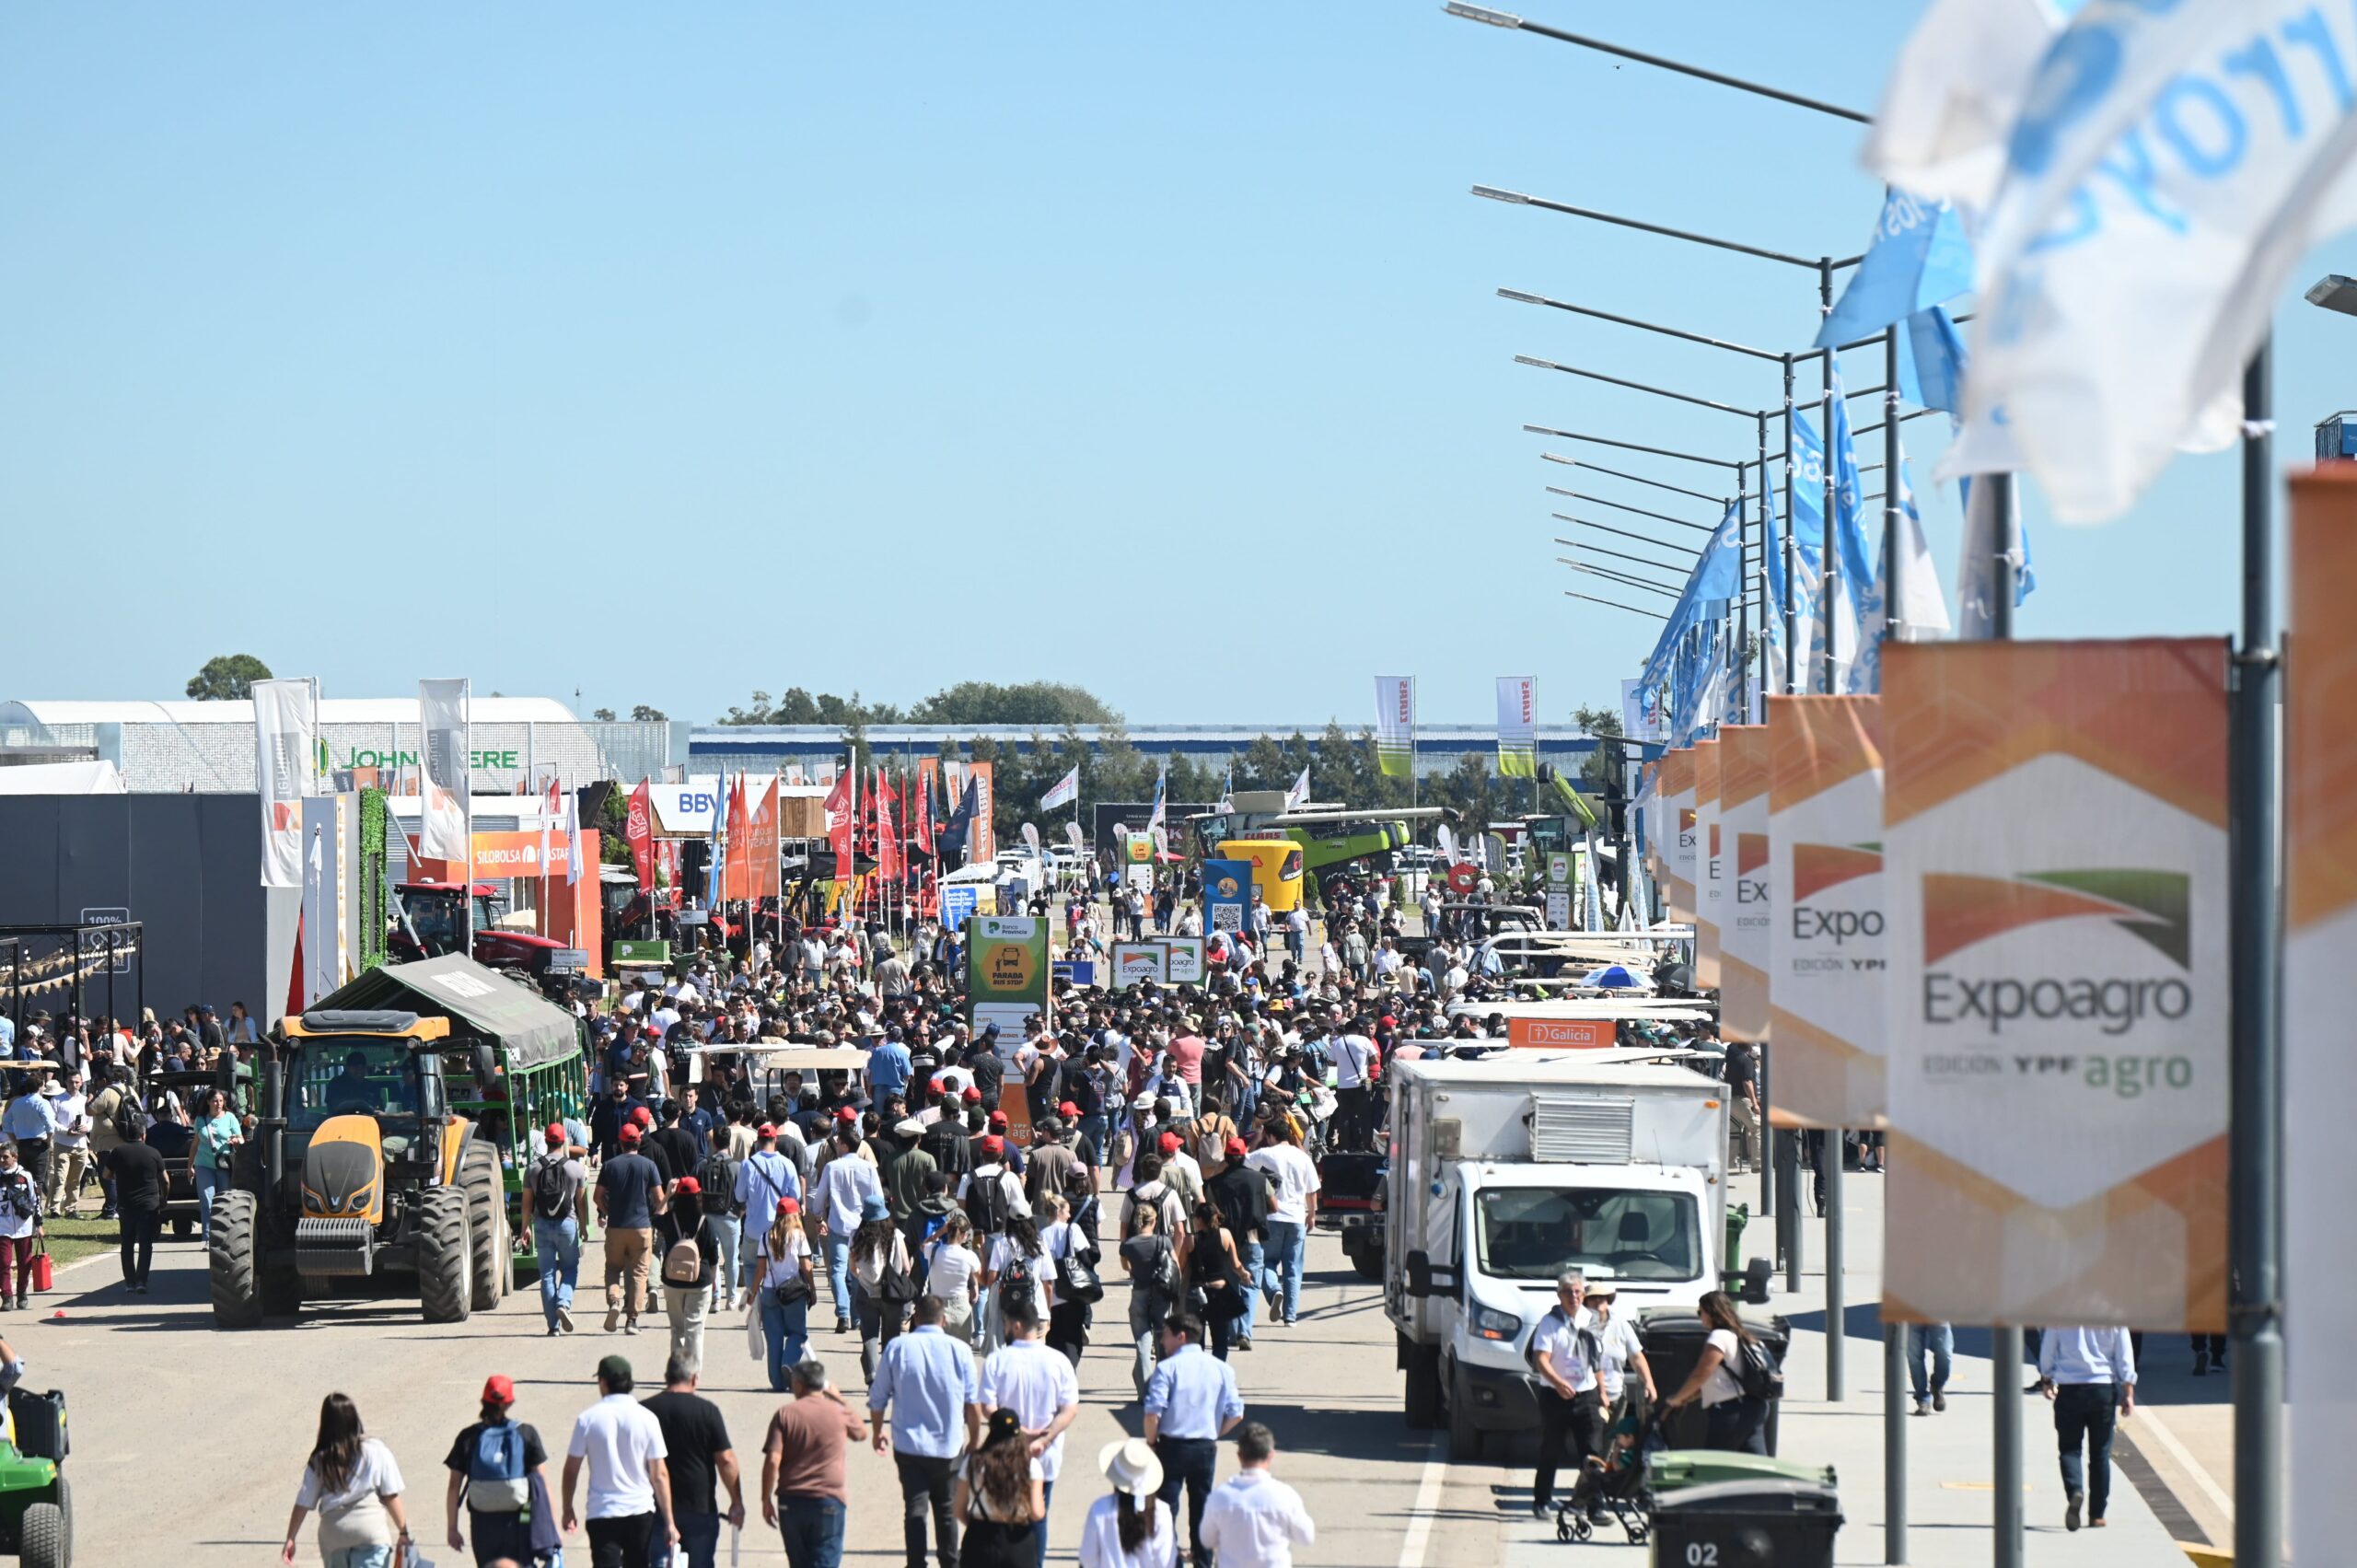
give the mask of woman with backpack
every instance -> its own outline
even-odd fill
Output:
[[[815,1293],[810,1249],[796,1199],[780,1199],[756,1259],[751,1283],[751,1310],[759,1314],[764,1330],[768,1379],[772,1392],[786,1392],[790,1388],[790,1369],[801,1362],[807,1342],[807,1309]]]
[[[1006,1342],[1004,1310],[1010,1299],[1028,1298],[1034,1314],[1044,1322],[1052,1304],[1052,1274],[1049,1255],[1032,1215],[1016,1214],[1007,1215],[1002,1231],[991,1237],[980,1282],[986,1294],[981,1353],[986,1355]]]
[[[1155,1364],[1159,1330],[1179,1305],[1184,1291],[1172,1239],[1161,1233],[1161,1209],[1154,1203],[1133,1205],[1128,1219],[1130,1233],[1119,1249],[1120,1260],[1132,1283],[1128,1312],[1130,1332],[1136,1347],[1132,1382],[1141,1401]]]
[[[513,1420],[514,1387],[510,1377],[495,1375],[488,1378],[482,1394],[479,1421],[459,1432],[445,1462],[450,1475],[446,1498],[447,1539],[454,1551],[467,1549],[458,1522],[461,1500],[465,1502],[474,1562],[481,1568],[504,1561],[524,1563],[544,1562],[561,1543],[547,1491],[545,1446],[534,1426]]]
[[[877,1191],[862,1200],[860,1225],[849,1242],[846,1269],[851,1283],[851,1298],[861,1343],[860,1356],[865,1379],[872,1385],[881,1350],[900,1333],[909,1307],[919,1291],[910,1250],[900,1227],[891,1219],[888,1202]]]
[[[1046,1516],[1042,1463],[1015,1411],[1002,1408],[991,1412],[981,1443],[958,1462],[953,1511],[965,1528],[958,1559],[968,1568],[1033,1568],[1040,1555],[1036,1535]]]
[[[1205,1199],[1194,1204],[1191,1225],[1179,1243],[1179,1264],[1190,1291],[1190,1313],[1203,1318],[1209,1329],[1215,1358],[1227,1360],[1234,1323],[1240,1318],[1246,1306],[1243,1268],[1233,1239],[1223,1224],[1216,1205]]]
[[[706,1213],[701,1181],[691,1175],[677,1181],[669,1211],[676,1223],[678,1237],[665,1252],[660,1271],[670,1333],[669,1356],[694,1372],[700,1371],[706,1309],[723,1247],[720,1232],[735,1221]]]
[[[1048,1258],[1046,1275],[1052,1282],[1063,1282],[1074,1272],[1084,1277],[1074,1282],[1086,1285],[1091,1279],[1099,1255],[1095,1242],[1070,1218],[1071,1208],[1064,1196],[1050,1192],[1041,1198],[1039,1239]],[[1046,1319],[1045,1343],[1065,1355],[1076,1369],[1088,1342],[1092,1301],[1101,1298],[1102,1285],[1096,1285],[1096,1295],[1075,1300],[1066,1289],[1055,1288]]]
[[[1733,1298],[1723,1291],[1711,1291],[1700,1298],[1699,1314],[1708,1332],[1699,1361],[1684,1385],[1667,1402],[1671,1410],[1700,1400],[1706,1421],[1705,1448],[1766,1455],[1763,1430],[1771,1388],[1782,1380],[1767,1350],[1742,1321]]]

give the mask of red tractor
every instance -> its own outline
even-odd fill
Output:
[[[398,886],[407,921],[396,923],[389,938],[392,953],[400,961],[415,961],[460,950],[467,924],[466,898],[470,890],[456,883],[413,882]],[[471,958],[486,967],[536,975],[546,972],[557,953],[566,950],[564,943],[531,933],[499,929],[494,923],[501,912],[493,888],[481,882],[472,886],[474,925]]]

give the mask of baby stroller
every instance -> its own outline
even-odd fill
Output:
[[[1590,1515],[1598,1510],[1609,1513],[1625,1533],[1630,1545],[1643,1545],[1648,1538],[1653,1499],[1647,1481],[1646,1455],[1666,1444],[1659,1433],[1660,1408],[1648,1408],[1642,1420],[1634,1410],[1624,1413],[1614,1424],[1607,1440],[1605,1457],[1586,1458],[1569,1497],[1556,1507],[1557,1539],[1588,1541],[1596,1527]]]

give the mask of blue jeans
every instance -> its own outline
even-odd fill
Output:
[[[779,1512],[781,1532],[790,1568],[841,1568],[845,1516],[844,1504],[830,1497],[795,1496],[783,1499]]]
[[[394,1568],[393,1547],[370,1545],[350,1548],[323,1553],[322,1559],[325,1568]]]
[[[852,1237],[830,1233],[824,1239],[825,1253],[830,1290],[838,1320],[849,1319],[852,1315],[849,1260]]]
[[[683,1563],[684,1568],[716,1568],[716,1554],[723,1517],[717,1513],[677,1512],[674,1521],[681,1538],[678,1552],[672,1552],[658,1529],[651,1542],[650,1568],[673,1568]]]
[[[558,1309],[570,1307],[576,1286],[581,1253],[578,1219],[570,1215],[559,1222],[537,1215],[533,1217],[533,1238],[539,1271],[540,1295],[545,1322],[551,1330],[557,1329]]]
[[[1043,1513],[1034,1531],[1037,1568],[1045,1568],[1048,1530],[1046,1505],[1051,1502],[1054,1481],[1042,1481]]]
[[[193,1177],[200,1210],[199,1237],[209,1237],[211,1216],[216,1194],[229,1191],[228,1172],[200,1165],[193,1168]]]
[[[1248,1287],[1240,1293],[1244,1302],[1243,1312],[1231,1320],[1230,1338],[1239,1335],[1248,1338],[1253,1330],[1260,1292],[1257,1286],[1263,1277],[1264,1245],[1258,1240],[1240,1243],[1241,1262]]]
[[[763,1288],[761,1307],[767,1345],[767,1370],[772,1391],[784,1392],[790,1388],[788,1370],[801,1361],[807,1342],[807,1317],[808,1302],[799,1301],[786,1306],[779,1303],[773,1290]]]
[[[1260,1280],[1260,1287],[1282,1304],[1282,1318],[1290,1324],[1296,1317],[1306,1256],[1305,1226],[1300,1223],[1271,1218],[1266,1223],[1267,1237],[1262,1250],[1266,1264]]]
[[[1952,1326],[1945,1322],[1929,1325],[1908,1325],[1905,1350],[1913,1399],[1919,1405],[1927,1402],[1931,1392],[1943,1391],[1951,1373],[1954,1341]],[[1927,1390],[1925,1359],[1929,1351],[1930,1373]]]

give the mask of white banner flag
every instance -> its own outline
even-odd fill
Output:
[[[1308,804],[1310,797],[1310,770],[1306,764],[1297,778],[1286,793],[1285,806],[1288,810]]]
[[[1415,677],[1376,677],[1376,747],[1379,770],[1386,775],[1407,776],[1412,772],[1415,727]]]
[[[1537,754],[1535,728],[1535,703],[1532,677],[1497,677],[1495,682],[1497,716],[1499,772],[1502,777],[1535,777]]]
[[[1933,0],[1895,62],[1864,146],[1861,162],[1879,178],[1918,196],[1986,208],[2003,173],[2006,139],[2042,57],[2062,23],[2050,0]]]
[[[2357,182],[2343,177],[2357,145],[2357,103],[2344,62],[2357,58],[2357,14],[2304,0],[2187,0],[2166,6],[2097,0],[2082,11],[2049,53],[2011,139],[2007,181],[1991,215],[1965,414],[1977,423],[2003,405],[2021,450],[2063,522],[2100,521],[2121,513],[2177,450],[2231,433],[2240,375],[2294,265],[2313,243],[2357,219]],[[2101,44],[2106,56],[2070,58],[2074,38]]]
[[[577,791],[567,790],[564,798],[564,820],[567,846],[567,886],[577,884],[582,875],[583,864],[578,795]]]
[[[1076,763],[1067,773],[1047,791],[1041,799],[1040,806],[1043,810],[1052,810],[1075,803],[1079,786],[1079,769]]]
[[[470,682],[465,678],[420,681],[423,775],[420,853],[424,857],[459,864],[470,864]]]
[[[1021,824],[1021,832],[1027,845],[1035,859],[1041,855],[1041,838],[1039,828],[1033,823],[1027,821]]]
[[[315,683],[308,679],[280,679],[253,681],[250,691],[257,750],[257,781],[261,819],[261,886],[291,889],[304,886],[301,797],[317,792],[319,745]]]

